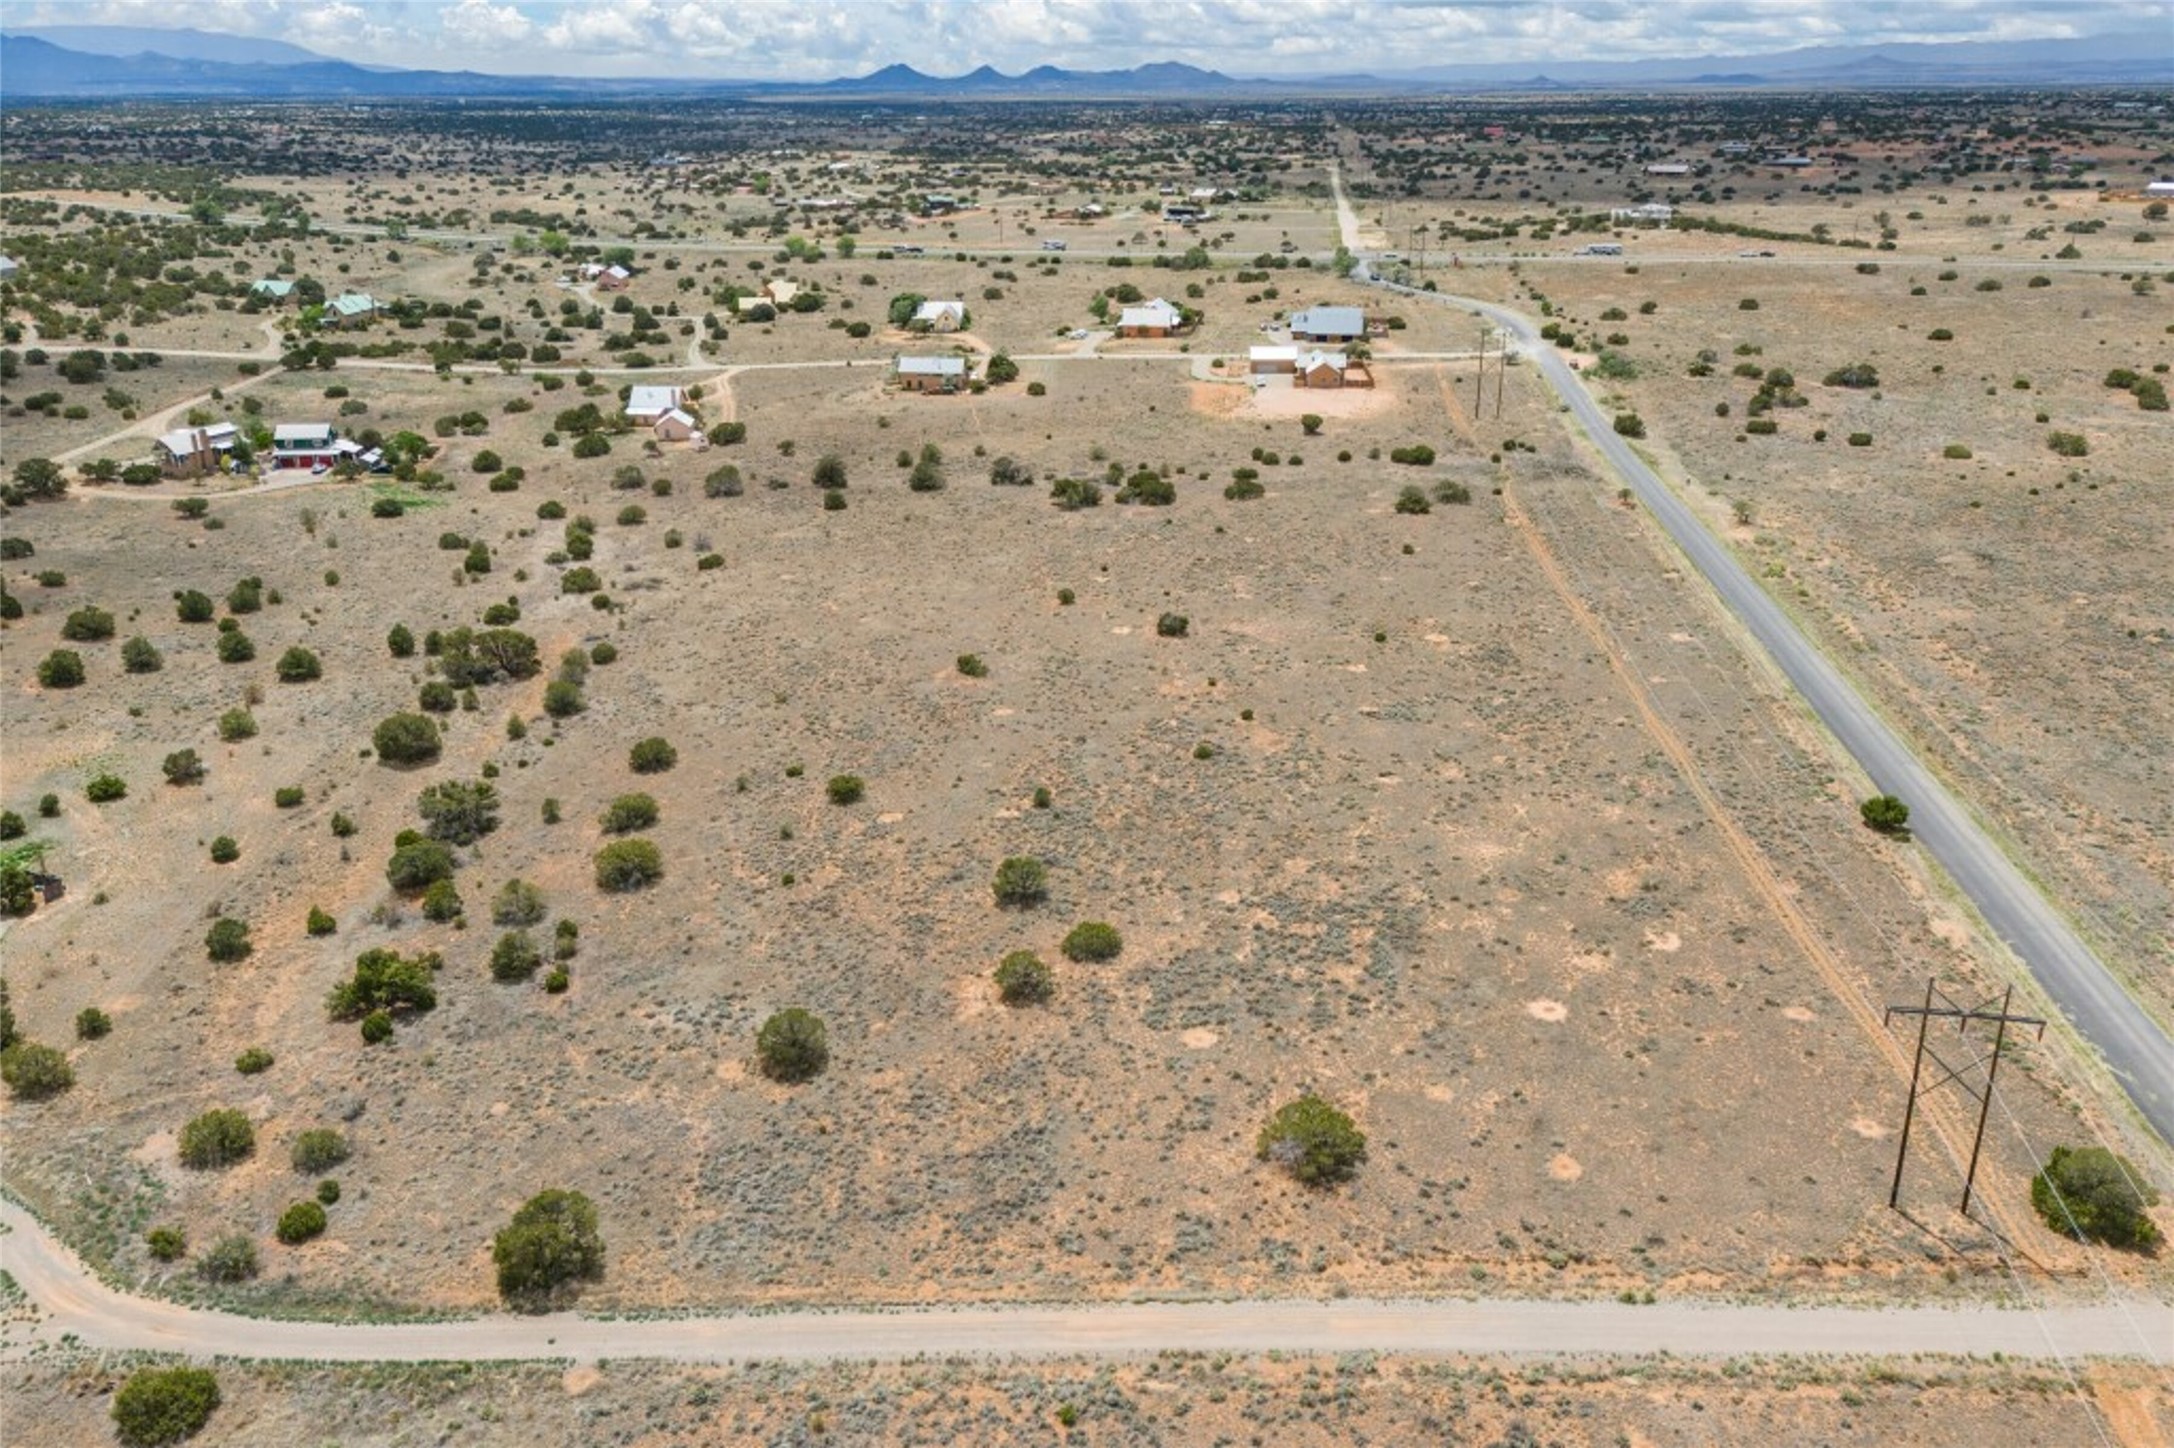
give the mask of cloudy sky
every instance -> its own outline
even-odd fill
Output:
[[[1862,41],[2018,40],[2124,32],[2174,35],[2168,0],[0,0],[0,18],[11,29],[43,23],[183,26],[281,39],[352,60],[426,68],[525,73],[811,79],[858,73],[898,60],[943,75],[988,63],[1010,72],[1045,63],[1077,68],[1120,68],[1152,60],[1180,60],[1241,75],[1317,70],[1401,70],[1436,64],[1726,54]]]

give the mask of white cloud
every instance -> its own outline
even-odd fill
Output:
[[[500,46],[519,43],[528,37],[535,27],[530,17],[512,4],[494,4],[489,0],[460,0],[442,13],[439,23],[444,36],[450,41],[485,46]]]

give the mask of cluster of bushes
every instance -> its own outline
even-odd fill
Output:
[[[2169,410],[2169,401],[2164,384],[2158,377],[2140,374],[2128,368],[2114,368],[2107,375],[2104,382],[2107,387],[2130,391],[2140,410],[2165,412]],[[2165,363],[2154,370],[2165,371]]]

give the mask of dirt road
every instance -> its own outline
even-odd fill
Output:
[[[0,1201],[0,1263],[45,1315],[43,1338],[69,1333],[89,1347],[264,1359],[346,1361],[657,1359],[690,1363],[747,1360],[887,1360],[931,1356],[1110,1356],[1176,1350],[1559,1354],[1664,1352],[1700,1356],[1763,1354],[1873,1355],[1995,1353],[2030,1359],[2116,1357],[2174,1364],[2174,1304],[2138,1303],[2032,1311],[1992,1308],[1884,1310],[1677,1302],[1640,1306],[1614,1302],[1289,1300],[783,1312],[650,1320],[600,1320],[562,1314],[403,1324],[348,1324],[260,1320],[120,1294],[94,1278],[18,1204]]]

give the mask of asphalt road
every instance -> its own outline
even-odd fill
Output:
[[[1549,1355],[1670,1353],[1685,1356],[1975,1354],[2038,1360],[2104,1356],[2174,1364],[2174,1304],[2137,1302],[2031,1311],[1992,1307],[1869,1309],[1669,1301],[1643,1307],[1615,1302],[1291,1300],[778,1312],[645,1320],[499,1315],[435,1323],[355,1324],[267,1320],[201,1310],[120,1293],[95,1279],[19,1205],[0,1200],[0,1263],[47,1316],[40,1332],[48,1341],[69,1332],[85,1347],[255,1359],[340,1362],[648,1359],[709,1363],[753,1360],[899,1360],[923,1357],[1107,1357],[1167,1351]]]
[[[1908,803],[1912,835],[1938,861],[2085,1040],[2098,1050],[2142,1116],[2165,1141],[2174,1144],[2174,1042],[2124,989],[2051,901],[2016,867],[1958,800],[1622,437],[1560,354],[1540,338],[1533,319],[1494,304],[1404,287],[1370,278],[1363,266],[1354,276],[1413,298],[1429,298],[1477,312],[1511,333],[1565,402],[1593,443],[1878,787]]]

